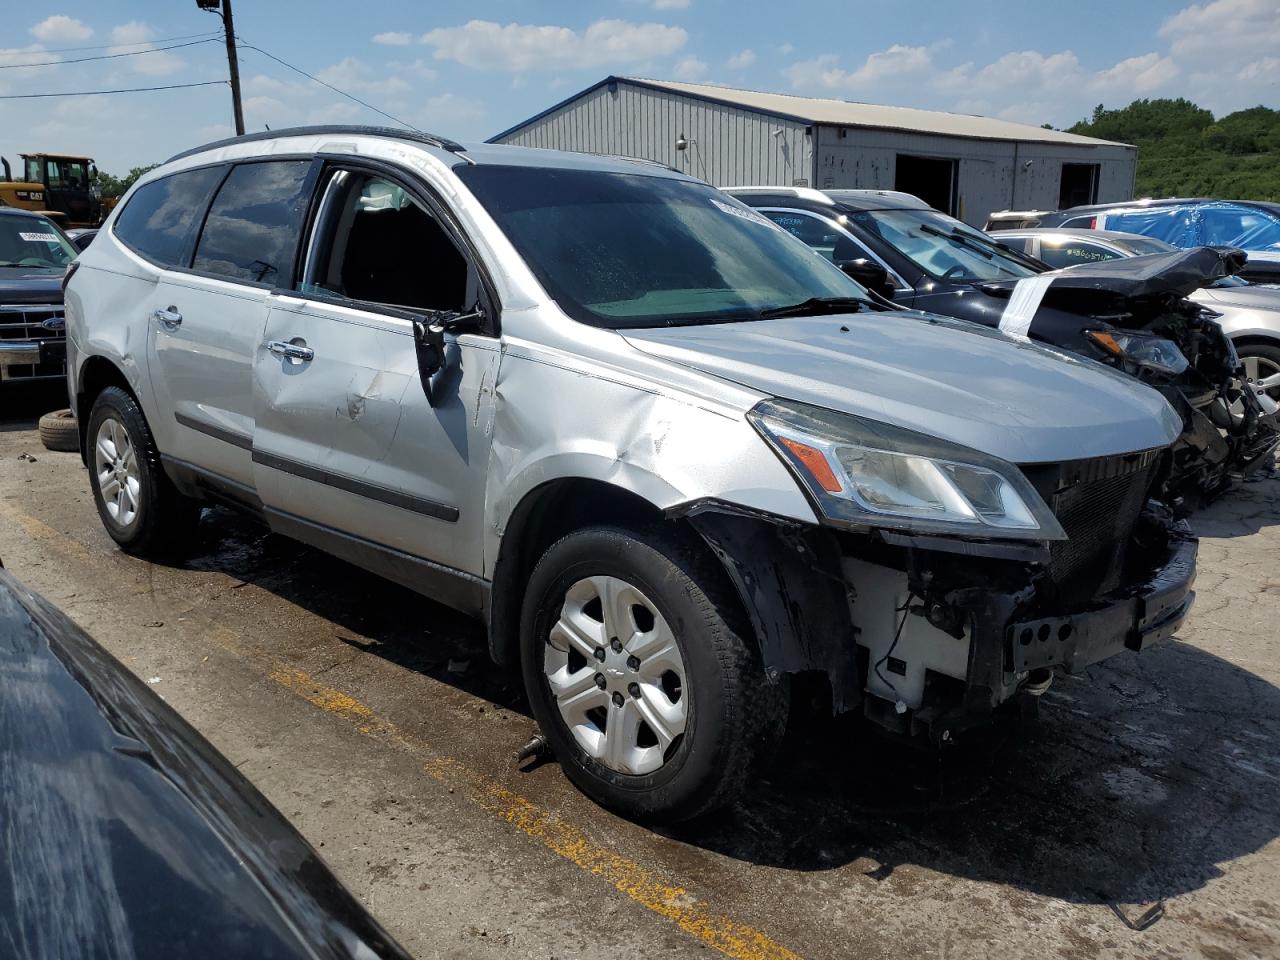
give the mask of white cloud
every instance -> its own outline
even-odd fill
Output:
[[[680,10],[687,9],[690,5],[691,0],[653,0],[653,8],[659,10]]]
[[[413,38],[410,33],[393,31],[376,34],[372,39],[374,43],[383,45],[396,46],[406,46],[412,43]]]
[[[682,81],[697,81],[705,77],[709,66],[703,61],[694,56],[686,56],[677,62],[671,72],[674,79]]]
[[[80,20],[64,15],[51,15],[30,29],[30,34],[43,43],[72,43],[85,41],[93,35],[93,30]],[[10,10],[9,15],[14,15]]]
[[[112,46],[106,51],[111,54],[126,53],[140,55],[123,58],[120,62],[137,73],[150,76],[161,76],[175,73],[186,64],[181,58],[165,51],[155,51],[151,41],[155,34],[154,30],[148,25],[139,21],[114,26],[110,32]]]
[[[689,35],[681,28],[652,23],[636,23],[619,20],[599,20],[580,32],[567,27],[546,25],[500,24],[491,21],[473,20],[462,26],[435,29],[421,36],[420,41],[433,48],[436,59],[455,61],[473,68],[510,71],[580,69],[636,63],[676,53],[686,44]]]
[[[1095,87],[1109,92],[1116,90],[1131,90],[1135,93],[1147,93],[1164,87],[1181,73],[1178,65],[1170,58],[1153,52],[1124,60],[1109,69],[1099,72],[1094,79]]]
[[[743,70],[753,66],[757,59],[757,56],[754,50],[747,48],[731,56],[727,62],[729,68],[735,70]]]
[[[789,42],[787,42],[780,45],[777,49],[778,53],[785,56],[794,52],[795,48],[793,44]]]
[[[1273,0],[1212,0],[1204,3],[1191,5],[1166,20],[1159,29],[1159,36],[1169,42],[1173,56],[1223,55],[1238,60],[1242,56],[1254,53],[1273,53],[1280,48],[1280,5]]]
[[[888,80],[896,80],[906,76],[925,74],[933,68],[932,54],[927,47],[913,47],[894,44],[886,50],[871,53],[860,66],[853,70],[846,70],[840,66],[840,58],[832,54],[826,54],[790,65],[783,72],[795,88],[853,89],[869,87]]]
[[[356,57],[347,57],[337,63],[320,71],[315,75],[322,81],[352,93],[386,97],[404,94],[410,90],[411,86],[405,78],[396,73],[389,74],[385,69],[374,70]]]

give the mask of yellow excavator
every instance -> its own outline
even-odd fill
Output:
[[[65,228],[98,226],[115,202],[101,199],[96,182],[96,170],[93,159],[88,157],[47,153],[20,154],[22,162],[21,179],[15,181],[8,159],[0,157],[4,178],[0,185],[0,204],[41,213]]]

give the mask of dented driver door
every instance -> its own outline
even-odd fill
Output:
[[[255,363],[256,422],[253,451],[255,483],[273,528],[416,587],[424,587],[416,578],[436,564],[471,576],[481,573],[482,521],[495,381],[499,362],[498,339],[471,333],[446,336],[447,367],[435,377],[430,402],[420,380],[411,320],[340,299],[273,292],[264,341]],[[428,581],[423,592],[435,593]]]

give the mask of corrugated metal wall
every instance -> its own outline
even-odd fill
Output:
[[[805,124],[619,82],[613,91],[604,86],[517,131],[499,142],[528,146],[630,156],[659,161],[722,186],[760,184],[812,184],[812,145]],[[675,142],[681,134],[695,142],[685,151],[676,151]]]
[[[808,127],[803,123],[619,81],[593,90],[501,139],[504,143],[594,153],[622,155],[660,161],[721,186],[777,184],[840,188],[894,189],[898,153],[958,160],[958,206],[963,220],[981,226],[990,212],[1003,209],[1057,209],[1062,162],[1099,163],[1098,203],[1131,199],[1137,152],[1129,148],[976,140],[850,127],[842,138],[838,127]],[[695,142],[685,152],[674,149],[681,134]]]
[[[843,138],[836,127],[817,128],[817,187],[822,188],[895,189],[897,154],[905,154],[958,160],[959,213],[965,221],[981,227],[990,211],[1006,209],[1057,209],[1062,163],[1099,163],[1098,203],[1131,199],[1136,150],[1119,146],[1095,146],[974,140],[848,127]]]

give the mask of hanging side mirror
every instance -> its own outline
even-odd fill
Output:
[[[445,367],[447,360],[446,334],[456,334],[479,331],[482,327],[487,314],[478,304],[474,310],[464,313],[445,311],[429,311],[412,320],[415,347],[421,383],[429,402],[434,403],[432,384],[433,378]]]
[[[864,258],[859,258],[854,260],[844,261],[839,264],[840,269],[865,288],[888,298],[892,298],[897,290],[886,268],[877,262]]]

